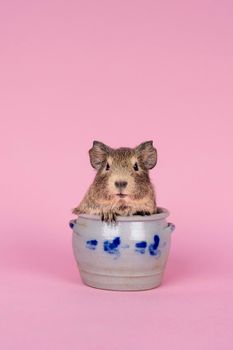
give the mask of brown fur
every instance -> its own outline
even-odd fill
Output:
[[[152,141],[145,142],[134,148],[126,148],[124,147],[116,149],[111,148],[98,141],[94,141],[93,146],[89,151],[91,165],[97,170],[96,175],[92,184],[78,207],[73,209],[73,213],[78,215],[82,213],[89,214],[101,215],[103,221],[115,221],[117,215],[125,216],[137,214],[144,215],[154,214],[157,210],[154,190],[149,177],[149,170],[155,166],[157,161],[157,152],[153,145]],[[123,181],[127,182],[126,188],[117,188],[115,182]]]

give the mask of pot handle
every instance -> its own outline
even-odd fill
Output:
[[[172,233],[174,231],[175,227],[175,225],[174,224],[169,222],[165,228],[163,228],[167,231],[169,232],[167,233]]]
[[[76,223],[76,219],[73,219],[69,221],[69,226],[72,230],[73,228],[74,227]]]

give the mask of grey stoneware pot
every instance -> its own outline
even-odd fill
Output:
[[[70,220],[70,226],[73,231],[72,244],[73,242],[73,251],[80,273],[83,283],[89,286],[102,289],[127,291],[145,290],[157,287],[161,284],[165,268],[168,258],[171,240],[171,234],[175,227],[174,224],[166,222],[169,212],[164,208],[158,208],[158,213],[150,216],[137,216],[117,217],[117,224],[111,224],[102,221],[99,216],[82,214],[75,220]]]

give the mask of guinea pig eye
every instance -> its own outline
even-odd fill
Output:
[[[108,162],[107,161],[106,168],[105,168],[107,172],[110,168],[110,166]]]
[[[139,170],[137,162],[136,162],[133,167],[135,171],[138,171]]]

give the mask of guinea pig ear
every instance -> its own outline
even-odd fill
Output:
[[[146,169],[151,169],[156,165],[157,161],[157,151],[153,146],[153,141],[147,141],[140,144],[140,145],[135,148],[136,154],[140,162],[141,161],[143,163]]]
[[[93,168],[97,169],[96,170],[100,169],[101,166],[106,159],[106,158],[110,151],[110,147],[109,147],[101,142],[97,141],[94,141],[93,144],[92,148],[89,150],[90,162]]]

